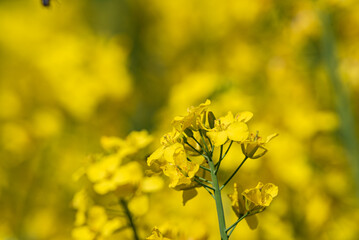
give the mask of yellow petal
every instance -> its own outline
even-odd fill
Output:
[[[226,142],[228,138],[227,131],[214,131],[212,132],[207,132],[207,135],[210,139],[213,145],[217,147],[222,145]]]
[[[262,191],[262,205],[265,206],[269,206],[275,196],[276,197],[278,194],[278,187],[271,183],[269,183],[264,185],[261,191]]]
[[[248,205],[252,203],[253,207],[257,206],[261,206],[262,203],[261,194],[260,190],[257,188],[251,188],[253,189],[248,189],[243,192],[242,194],[244,197],[246,201],[246,208],[247,210],[251,210],[252,206],[250,206]]]
[[[225,125],[223,126],[227,126],[231,124],[232,122],[233,124],[234,118],[232,112],[228,112],[226,116],[224,117],[222,117],[218,119],[219,123]]]
[[[228,196],[231,200],[231,203],[233,211],[235,212],[238,217],[246,212],[245,211],[242,201],[243,201],[241,196],[239,194],[239,188],[235,182],[234,185],[234,191],[233,193],[228,195]]]
[[[245,141],[248,137],[249,134],[248,127],[245,123],[241,122],[235,122],[229,126],[227,130],[228,136],[229,139],[234,141],[241,142]]]
[[[164,148],[162,147],[159,148],[148,157],[147,162],[148,166],[151,166],[155,161],[159,162],[158,160],[163,156],[164,152]]]
[[[236,115],[236,121],[242,122],[246,122],[245,123],[249,121],[253,116],[253,113],[246,111],[247,112],[243,112]]]
[[[265,144],[266,143],[267,143],[280,134],[276,133],[275,133],[270,135],[266,138]]]

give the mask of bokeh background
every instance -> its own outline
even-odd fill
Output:
[[[74,194],[81,187],[73,179],[74,172],[86,163],[88,155],[101,151],[100,142],[101,135],[125,137],[130,131],[145,129],[155,136],[154,149],[158,144],[160,135],[169,130],[173,116],[184,114],[188,107],[211,99],[213,112],[219,116],[229,111],[236,112],[247,110],[255,113],[250,125],[252,131],[259,130],[262,136],[277,132],[281,135],[268,145],[269,151],[262,159],[248,161],[235,179],[248,187],[254,187],[258,181],[272,182],[279,186],[279,195],[268,209],[258,216],[259,226],[253,232],[242,222],[232,235],[234,239],[359,239],[358,175],[359,63],[359,2],[354,0],[292,1],[255,0],[251,1],[177,0],[173,1],[157,0],[79,0],[75,1],[53,0],[49,8],[42,7],[40,0],[1,0],[0,5],[0,239],[70,239],[75,211],[70,205]],[[180,193],[166,188],[151,196],[149,213],[142,219],[154,227],[172,223],[187,233],[188,239],[219,239],[214,203],[203,189],[198,196],[182,208]],[[237,145],[223,164],[223,177],[238,165],[240,150]],[[230,208],[230,201],[225,199],[228,224],[236,219]]]

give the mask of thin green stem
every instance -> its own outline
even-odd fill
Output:
[[[197,139],[192,136],[191,138],[200,146],[202,150],[204,150],[202,146],[198,141]]]
[[[196,152],[200,155],[205,156],[190,144],[188,142],[184,142],[189,146]]]
[[[205,167],[201,165],[199,165],[199,167],[209,172],[210,172],[210,169]]]
[[[244,163],[248,158],[247,156],[246,156],[239,166],[237,168],[232,174],[220,188],[221,191],[226,185],[235,175]]]
[[[208,148],[204,138],[203,135],[202,131],[199,131],[200,133],[201,138],[204,146],[205,148],[206,149],[201,148],[206,152],[207,157],[211,156],[210,151],[209,153]]]
[[[205,184],[199,180],[195,178],[193,180],[195,181],[202,186],[206,188],[210,189],[214,191],[215,189],[212,187]]]
[[[220,151],[219,160],[215,165],[216,168],[220,163],[221,158],[222,160],[223,149],[223,145],[220,146]]]
[[[227,154],[233,143],[233,141],[231,141],[226,151],[222,157],[221,156],[220,161],[222,161],[225,157]]]
[[[240,217],[237,221],[228,228],[227,227],[226,232],[230,231],[228,234],[228,239],[232,233],[240,221],[244,219],[248,214],[248,212],[246,213]]]
[[[220,150],[219,160],[215,165],[216,169],[215,170],[215,174],[217,174],[219,170],[220,165],[223,159],[222,157],[223,151],[223,145],[221,145]]]
[[[213,194],[209,189],[205,188],[204,188],[213,198],[214,200],[215,198]]]
[[[213,152],[214,146],[208,136],[205,137],[208,139],[208,140],[212,149],[212,153]]]
[[[134,223],[132,215],[128,207],[127,203],[124,199],[120,199],[120,201],[124,209],[128,219],[133,232],[133,236],[135,240],[139,240],[139,237],[138,236],[136,227]]]
[[[197,176],[194,177],[201,181],[203,181],[212,185],[213,185],[212,182],[204,178]]]

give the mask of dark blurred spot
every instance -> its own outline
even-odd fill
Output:
[[[44,6],[50,6],[50,0],[42,0],[43,7]]]

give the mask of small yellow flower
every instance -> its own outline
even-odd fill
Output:
[[[170,183],[169,187],[178,189],[192,184],[192,179],[199,170],[199,164],[191,162],[187,160],[187,155],[183,144],[179,142],[179,137],[178,133],[175,129],[174,131],[170,133],[165,135],[161,140],[162,146],[156,150],[153,154],[151,154],[147,160],[147,164],[154,170],[156,167],[161,171],[170,178]]]
[[[169,186],[170,188],[174,188],[180,190],[187,187],[192,185],[192,180],[195,175],[198,171],[199,170],[199,166],[200,165],[188,162],[187,163],[186,169],[182,169],[175,165],[171,164],[167,164],[163,169],[163,173],[170,178],[170,182]]]
[[[154,164],[156,164],[160,166],[167,164],[167,162],[174,162],[174,155],[178,148],[179,149],[183,148],[183,145],[179,143],[180,141],[180,133],[174,129],[173,131],[164,135],[161,139],[161,145],[163,145],[159,148],[148,157],[147,162],[148,165],[151,166]]]
[[[268,136],[264,142],[263,139],[257,135],[255,137],[252,133],[248,140],[244,141],[241,145],[242,150],[243,154],[249,158],[254,159],[261,157],[268,151],[264,146],[266,144],[271,141],[274,137],[278,136],[277,132]]]
[[[101,138],[101,144],[104,149],[109,152],[117,152],[122,156],[126,156],[135,153],[149,145],[153,140],[153,137],[145,130],[141,130],[143,131],[134,131],[129,134],[126,138],[127,139],[123,139],[116,137],[109,137],[105,136]]]
[[[72,231],[72,237],[77,240],[88,240],[103,239],[107,239],[111,235],[118,229],[126,225],[126,222],[118,218],[109,219],[107,215],[104,207],[100,206],[92,206],[87,213],[87,223],[88,224],[76,227]]]
[[[140,185],[141,181],[143,178],[143,171],[141,165],[137,162],[130,162],[126,164],[121,166],[120,166],[115,170],[113,174],[94,183],[94,189],[97,193],[102,195],[107,193],[111,191],[116,191],[117,196],[126,196],[134,194]]]
[[[234,117],[232,113],[228,112],[226,116],[215,120],[214,127],[207,132],[207,136],[211,139],[212,143],[217,147],[222,145],[226,143],[228,139],[238,142],[244,142],[248,138],[249,132],[248,127],[246,123],[252,118],[253,114],[249,112],[245,112],[238,114]]]
[[[234,211],[238,218],[242,217],[246,212],[246,210],[244,206],[244,200],[240,193],[241,192],[241,188],[236,184],[238,183],[234,183],[234,189],[233,193],[228,195],[229,199],[230,198],[233,211]],[[254,215],[249,216],[245,217],[245,219],[250,229],[256,229],[258,225],[258,220],[256,216]]]
[[[191,107],[187,109],[188,114],[185,116],[181,116],[175,117],[173,121],[172,120],[172,125],[177,131],[182,132],[186,129],[189,128],[194,129],[192,130],[197,130],[202,127],[202,120],[203,116],[211,102],[211,101],[207,99],[205,103],[203,103],[196,107]]]
[[[264,185],[260,181],[257,186],[254,188],[248,189],[242,192],[242,196],[244,197],[246,210],[252,214],[254,214],[262,211],[267,207],[269,206],[275,196],[276,197],[278,194],[278,187],[271,183],[268,183]]]

